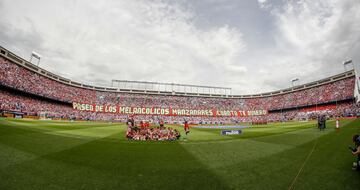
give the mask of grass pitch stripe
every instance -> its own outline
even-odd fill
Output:
[[[318,141],[318,138],[316,138],[315,142],[312,148],[312,149],[304,161],[297,174],[293,180],[291,184],[288,189],[288,190],[292,190],[298,178],[304,167],[314,151]]]

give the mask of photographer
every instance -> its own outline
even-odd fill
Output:
[[[355,144],[355,148],[351,148],[352,152],[352,154],[357,156],[357,161],[353,163],[353,170],[355,170],[359,171],[360,169],[360,136],[358,135],[354,135],[353,137],[353,141]]]
[[[320,131],[321,131],[325,130],[326,126],[326,116],[324,115],[319,115],[318,118],[318,127]]]

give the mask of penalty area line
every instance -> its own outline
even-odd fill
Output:
[[[319,137],[317,137],[315,142],[312,148],[312,149],[304,161],[297,174],[293,180],[291,184],[288,188],[288,190],[292,190],[299,176],[302,171],[308,160],[311,156],[314,151],[317,144],[318,138]]]

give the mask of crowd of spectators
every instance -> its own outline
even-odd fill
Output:
[[[79,88],[63,84],[57,81],[50,79],[39,74],[31,71],[10,61],[3,59],[5,58],[0,57],[0,85],[11,87],[19,90],[38,95],[66,102],[80,101],[91,102],[96,99],[96,95],[95,91],[86,89]]]
[[[136,94],[127,93],[105,92],[70,86],[48,78],[2,58],[0,58],[0,85],[3,85],[27,92],[70,103],[75,102],[108,105],[116,105],[138,107],[164,107],[196,109],[210,109],[215,108],[219,110],[276,110],[308,105],[314,105],[328,102],[344,100],[353,98],[354,85],[355,81],[354,77],[349,78],[333,82],[319,86],[303,90],[267,97],[241,99],[219,98],[192,97]]]
[[[333,82],[322,85],[307,89],[280,95],[272,96],[264,98],[256,99],[247,99],[245,106],[248,108],[261,108],[269,110],[282,109],[302,106],[315,105],[324,103],[344,100],[353,98],[354,89],[355,83],[355,78],[353,77]]]
[[[25,113],[29,115],[37,115],[43,112],[46,112],[50,114],[53,113],[60,113],[55,115],[57,116],[69,116],[73,111],[72,107],[71,107],[67,105],[54,103],[48,101],[36,99],[25,96],[20,95],[2,90],[0,90],[0,110],[4,110],[16,112]]]
[[[240,99],[213,98],[197,97],[167,96],[153,95],[125,94],[106,92],[97,92],[96,94],[98,103],[103,104],[116,104],[130,106],[157,107],[188,108],[207,109],[212,108],[216,108],[220,110],[273,110],[290,108],[294,107],[320,104],[328,102],[344,100],[353,98],[354,86],[354,78],[346,78],[348,79],[341,80],[316,87],[290,93],[267,97],[258,98]]]
[[[215,117],[197,116],[193,117],[187,116],[174,116],[152,115],[133,115],[138,120],[148,121],[152,123],[156,123],[162,119],[165,123],[171,123],[180,124],[187,120],[192,124],[224,124],[228,123],[259,122],[270,122],[295,120],[299,120],[303,118],[314,119],[320,114],[325,114],[329,117],[344,116],[354,116],[360,112],[359,106],[352,102],[333,104],[325,109],[320,107],[314,106],[307,109],[296,109],[289,111],[275,112],[277,113],[271,112],[269,114],[261,116],[243,117]],[[63,118],[70,119],[93,120],[101,120],[126,122],[128,115],[122,114],[105,113],[95,112],[90,112],[75,110],[70,105],[66,105],[61,103],[51,102],[16,94],[2,90],[0,90],[0,110],[10,111],[23,113],[29,115],[43,116],[49,118]]]
[[[341,103],[337,104],[338,101],[353,99],[353,94],[355,81],[354,77],[347,78],[308,89],[268,97],[240,99],[173,96],[121,93],[96,91],[90,89],[80,88],[64,84],[41,75],[0,57],[0,85],[10,87],[27,93],[34,94],[68,103],[55,103],[50,101],[33,98],[8,92],[5,90],[0,90],[0,110],[7,110],[20,112],[31,115],[45,115],[46,117],[67,118],[73,118],[87,120],[97,120],[126,121],[127,115],[107,113],[98,113],[74,110],[70,103],[75,102],[103,105],[117,105],[135,107],[147,107],[197,109],[238,110],[269,110],[270,114],[262,116],[244,117],[201,117],[146,115],[137,115],[139,120],[144,120],[155,122],[159,120],[163,120],[168,123],[181,123],[186,120],[192,123],[200,124],[201,123],[229,123],[275,121],[286,121],[306,117],[311,118],[320,113],[324,113],[330,116],[338,115],[343,116],[354,115],[358,113],[359,109],[357,105],[353,103]],[[271,110],[280,110],[290,108],[295,108],[301,106],[308,106],[317,107],[317,105],[329,102],[335,102],[336,106],[323,110],[299,110],[271,112]]]

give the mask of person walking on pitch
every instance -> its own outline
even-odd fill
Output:
[[[190,129],[189,125],[187,121],[185,121],[184,124],[184,130],[186,135],[185,139],[187,139],[188,133],[190,133]]]

